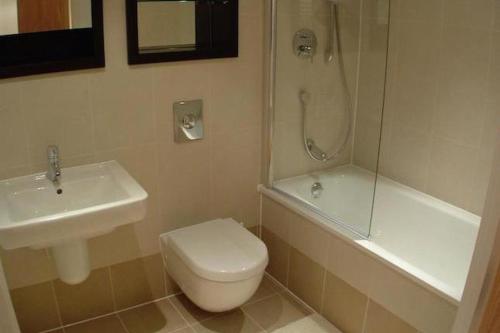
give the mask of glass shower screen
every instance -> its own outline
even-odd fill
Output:
[[[385,83],[388,35],[389,0],[352,0],[348,1],[316,0],[274,0],[273,31],[274,53],[272,57],[274,80],[272,95],[273,99],[272,176],[274,188],[308,206],[332,221],[364,237],[369,235],[378,158]]]

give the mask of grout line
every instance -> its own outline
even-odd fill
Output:
[[[367,298],[366,307],[364,313],[362,327],[362,331],[360,332],[366,332],[367,330],[367,325],[368,311],[370,304],[370,298]]]
[[[87,319],[69,324],[62,327],[67,328],[73,327],[78,325],[87,323],[92,321],[101,319],[103,318],[115,316],[117,314],[114,312],[110,313],[109,313],[102,315],[101,315]]]
[[[324,311],[324,305],[326,296],[326,292],[327,276],[328,272],[326,268],[324,266],[323,268],[323,280],[322,285],[321,298],[319,312],[321,315]]]
[[[117,312],[115,315],[119,321],[121,325],[124,329],[126,333],[130,333],[127,327],[120,316],[119,316]]]
[[[171,295],[170,295],[150,301],[129,307],[120,310],[116,310],[112,312],[97,316],[86,319],[76,322],[72,323],[56,328],[51,329],[47,331],[39,332],[42,333],[46,333],[54,331],[54,330],[63,329],[66,327],[70,327],[81,324],[107,317],[109,317],[115,315],[119,316],[120,313],[138,308],[146,305],[165,300],[167,300],[180,294],[182,293],[176,293]]]
[[[59,301],[58,301],[54,283],[54,280],[51,280],[50,283],[56,307],[56,311],[59,322],[63,331],[64,332],[65,332],[64,328],[64,324],[62,318]]]
[[[115,291],[113,283],[112,278],[111,266],[107,266],[108,277],[110,284],[111,293],[112,299],[114,313],[118,311],[117,303],[115,297]]]
[[[168,300],[169,304],[174,308],[174,311],[176,311],[182,319],[183,319],[187,326],[185,327],[188,327],[192,329],[194,331],[196,331],[193,326],[186,318],[182,313],[177,307],[174,302],[172,302],[169,298]],[[181,330],[180,328],[179,330]]]
[[[267,276],[272,279],[275,283],[282,287],[287,295],[291,296],[293,299],[312,313],[316,313],[316,314],[320,315],[319,313],[306,303],[299,297],[292,292],[286,287],[284,286],[278,281],[273,277],[270,275]],[[267,271],[266,274],[268,274]]]
[[[244,308],[245,303],[244,305],[240,306],[239,308],[243,313],[246,317],[248,317],[250,321],[254,323],[261,331],[260,333],[264,333],[268,331],[258,323],[257,320],[252,317]]]

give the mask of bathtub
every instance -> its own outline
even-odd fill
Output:
[[[456,304],[460,302],[465,284],[479,227],[480,217],[428,195],[379,175],[376,182],[376,190],[374,195],[375,174],[359,167],[347,165],[330,170],[287,179],[275,182],[273,191],[290,199],[304,208],[324,217],[322,225],[333,232],[348,235],[356,244],[406,275],[414,281]],[[321,183],[324,191],[317,197],[312,197],[311,186],[317,182]]]

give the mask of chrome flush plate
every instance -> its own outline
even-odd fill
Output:
[[[203,122],[203,100],[192,100],[190,101],[182,101],[173,103],[174,121],[174,141],[178,143],[188,142],[202,139],[204,135]]]

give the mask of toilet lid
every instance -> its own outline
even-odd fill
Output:
[[[167,244],[186,264],[194,273],[203,278],[215,281],[237,281],[246,279],[263,272],[268,262],[267,248],[263,242],[242,226],[232,219],[219,219],[176,230],[168,233]]]

